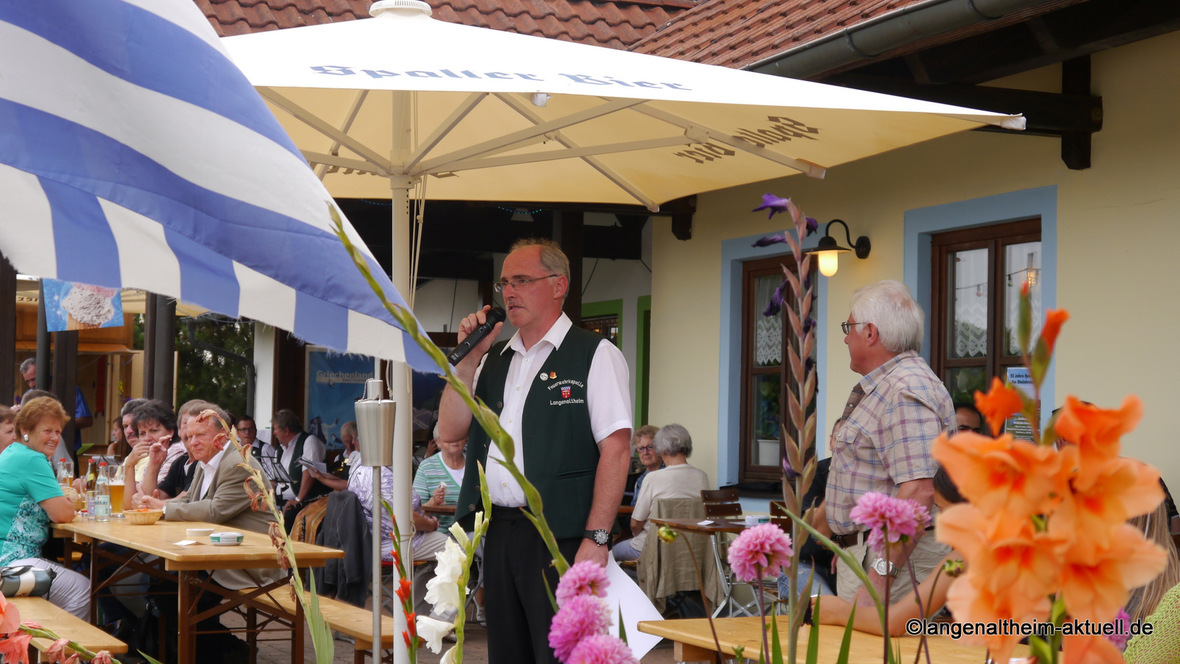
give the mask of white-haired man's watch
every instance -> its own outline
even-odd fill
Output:
[[[872,563],[871,568],[878,574],[882,576],[895,577],[897,576],[900,570],[895,564],[883,558],[878,558]]]
[[[584,530],[584,538],[589,539],[599,546],[604,546],[608,544],[610,540],[609,536],[609,532],[603,529],[597,529],[593,530]]]

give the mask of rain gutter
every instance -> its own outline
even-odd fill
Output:
[[[1077,3],[1058,0],[931,0],[893,11],[806,43],[752,64],[745,68],[756,72],[802,79],[807,79],[863,61],[871,60],[890,50],[952,31],[1001,19],[1014,12],[1045,6],[1060,6]]]

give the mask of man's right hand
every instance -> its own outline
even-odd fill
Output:
[[[124,466],[133,467],[142,459],[148,456],[153,443],[146,441],[138,441],[124,460]]]
[[[498,336],[503,326],[502,321],[493,328],[492,333],[486,336],[459,364],[455,369],[466,369],[473,374],[481,359],[488,352]],[[487,313],[492,307],[486,304],[482,309],[467,316],[460,322],[457,334],[457,341],[461,343],[479,326],[487,321]]]

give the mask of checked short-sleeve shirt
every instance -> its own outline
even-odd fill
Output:
[[[900,483],[933,477],[938,466],[931,453],[933,443],[939,434],[950,429],[954,419],[953,402],[943,383],[916,352],[906,351],[891,359],[861,379],[853,389],[843,414],[834,426],[831,440],[832,460],[826,491],[827,515],[830,527],[837,534],[853,533],[864,528],[853,522],[849,515],[861,495],[872,491],[896,496]]]

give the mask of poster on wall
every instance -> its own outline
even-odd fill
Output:
[[[1017,367],[1007,367],[1006,374],[1007,382],[1032,399],[1035,395],[1031,374],[1028,368],[1023,366]],[[1004,428],[1005,433],[1011,434],[1015,439],[1033,441],[1033,435],[1032,426],[1022,414],[1014,414],[1006,420]]]
[[[46,306],[46,326],[48,331],[53,332],[92,329],[107,327],[122,327],[124,323],[120,291],[113,288],[107,288],[74,282],[45,279],[42,282]]]
[[[321,347],[308,346],[307,351],[307,399],[305,411],[307,419],[306,426],[308,431],[326,443],[328,449],[343,449],[343,444],[340,437],[340,428],[346,422],[355,420],[355,401],[363,396],[366,380],[374,377],[374,359],[368,356],[337,353]]]

